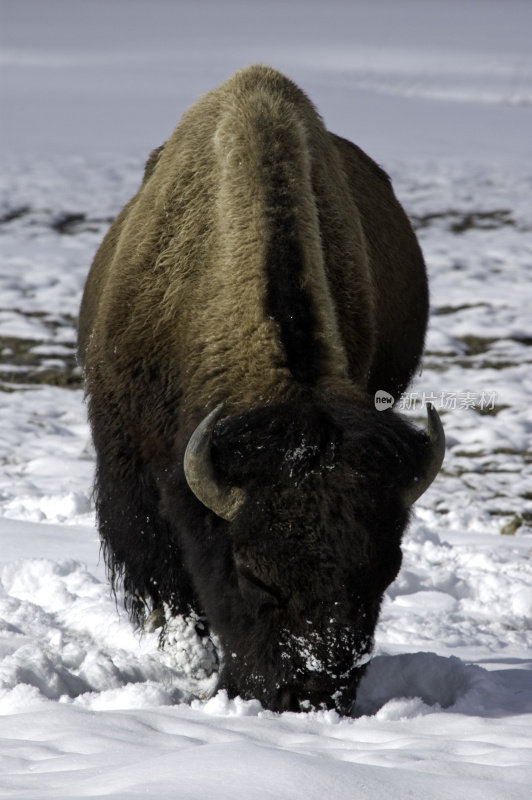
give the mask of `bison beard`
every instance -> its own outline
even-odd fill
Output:
[[[273,711],[327,706],[348,714],[355,700],[357,684],[370,654],[383,592],[396,576],[401,562],[401,539],[412,504],[436,476],[443,458],[444,436],[436,412],[430,409],[428,432],[416,429],[392,411],[376,412],[372,395],[379,388],[397,396],[408,384],[421,356],[427,315],[427,291],[423,260],[416,239],[385,175],[360,149],[326,131],[310,100],[287,79],[267,67],[245,69],[190,108],[169,141],[151,155],[140,190],[116,220],[97,253],[86,286],[80,316],[79,343],[97,459],[95,494],[100,535],[112,582],[123,581],[130,614],[139,621],[164,604],[171,614],[202,615],[222,645],[219,685],[232,696],[255,697]]]

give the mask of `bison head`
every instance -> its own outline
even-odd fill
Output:
[[[330,707],[347,714],[354,701],[357,684],[370,654],[383,592],[396,576],[401,565],[401,537],[408,520],[410,506],[430,484],[440,468],[444,450],[444,434],[436,411],[429,407],[428,433],[414,428],[399,416],[341,402],[323,408],[310,404],[268,406],[224,419],[221,405],[205,418],[191,437],[185,457],[185,478],[196,497],[212,512],[205,534],[204,563],[216,552],[215,561],[202,573],[210,578],[197,587],[201,602],[224,651],[220,685],[233,696],[255,697],[272,710]]]

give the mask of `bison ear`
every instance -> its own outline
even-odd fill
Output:
[[[184,472],[189,487],[200,502],[220,517],[231,522],[236,516],[245,499],[245,492],[239,487],[226,485],[218,480],[215,474],[211,458],[211,438],[216,423],[224,411],[224,405],[222,402],[201,421],[190,438],[184,456]]]
[[[409,507],[414,504],[429,487],[436,477],[439,472],[445,456],[445,435],[443,427],[437,411],[431,403],[427,403],[428,421],[427,433],[430,443],[430,455],[429,462],[424,474],[407,488],[403,494],[403,501],[405,506]]]

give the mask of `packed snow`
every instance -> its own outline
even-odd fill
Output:
[[[24,800],[55,798],[261,799],[452,798],[525,800],[532,793],[532,290],[532,49],[532,6],[524,0],[384,0],[267,2],[170,0],[0,0],[1,126],[0,187],[0,797]],[[90,498],[94,461],[75,350],[75,325],[83,284],[94,253],[110,222],[137,187],[147,154],[166,138],[189,103],[241,67],[262,60],[288,73],[313,98],[330,129],[355,141],[386,168],[418,232],[430,273],[432,310],[423,371],[398,404],[400,412],[422,421],[427,400],[439,409],[448,439],[443,472],[420,502],[404,542],[403,569],[385,595],[373,659],[362,682],[354,715],[348,718],[331,711],[273,714],[257,703],[215,692],[214,652],[205,650],[192,625],[176,619],[159,649],[157,632],[136,632],[108,586]]]

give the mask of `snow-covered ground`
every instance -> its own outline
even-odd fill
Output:
[[[530,799],[532,791],[532,219],[530,208],[532,189],[532,5],[525,0],[387,0],[259,2],[200,0],[0,0],[0,716],[0,798],[59,798],[288,798],[296,800],[379,798]],[[403,412],[422,418],[426,399],[437,403],[447,432],[448,449],[443,472],[420,503],[404,544],[404,566],[385,597],[374,659],[361,686],[355,717],[347,719],[330,712],[272,714],[256,703],[211,696],[214,683],[192,632],[177,623],[163,652],[153,634],[137,635],[108,589],[90,502],[93,459],[74,350],[75,322],[83,283],[93,254],[111,219],[136,188],[147,153],[165,139],[187,105],[240,67],[261,60],[286,71],[311,95],[331,129],[359,143],[392,174],[397,192],[416,225],[431,276],[432,313],[423,372],[401,404]]]

